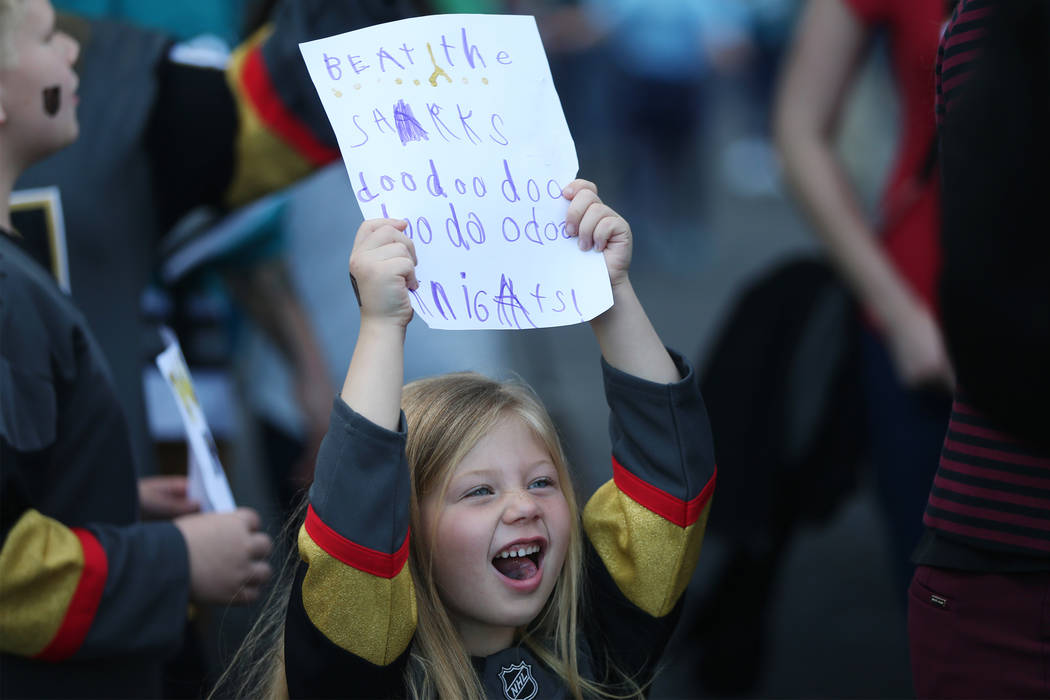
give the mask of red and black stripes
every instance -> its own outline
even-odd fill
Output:
[[[936,113],[939,124],[973,71],[973,63],[979,54],[980,47],[987,33],[988,23],[992,16],[991,0],[963,0],[957,7],[944,38],[939,47],[936,74]]]
[[[979,541],[983,547],[1032,554],[1050,554],[1050,454],[1022,443],[1005,433],[962,398],[956,398],[941,458],[924,519],[927,526],[958,538]]]

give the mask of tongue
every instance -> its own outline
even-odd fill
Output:
[[[535,575],[538,569],[535,563],[527,557],[510,557],[506,558],[498,558],[494,560],[493,564],[504,576],[516,580],[524,580],[530,578]]]

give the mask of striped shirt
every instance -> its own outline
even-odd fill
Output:
[[[985,552],[1012,555],[1014,565],[1022,560],[1017,557],[1044,559],[1050,552],[1050,451],[1025,444],[1005,432],[970,402],[963,391],[959,391],[954,402],[950,421],[939,464],[924,517],[924,523],[943,544],[921,545],[917,563],[944,564],[946,560],[961,564],[976,561],[942,540],[946,540]],[[995,3],[991,0],[961,0],[949,23],[940,44],[935,74],[937,122],[941,126],[974,69]]]
[[[956,7],[939,45],[935,71],[935,106],[938,127],[942,124],[945,115],[972,72],[974,59],[978,56],[981,43],[987,32],[987,26],[992,10],[993,0],[962,0]]]
[[[1031,555],[1050,555],[1050,455],[1026,445],[998,429],[994,422],[969,403],[961,391],[954,403],[948,430],[924,518],[925,525],[953,538],[985,548]]]

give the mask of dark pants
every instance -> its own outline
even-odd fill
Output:
[[[918,566],[910,588],[908,621],[912,670],[915,690],[918,698],[1048,698],[1050,692],[1050,572],[1007,574],[984,574]]]
[[[869,457],[875,474],[878,497],[888,528],[893,568],[893,586],[899,600],[903,601],[913,572],[911,556],[924,530],[922,519],[939,460],[951,410],[951,396],[944,390],[906,388],[901,382],[883,341],[869,329],[861,332],[864,364],[864,391],[868,420]]]

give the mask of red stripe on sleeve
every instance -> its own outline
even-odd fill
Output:
[[[402,544],[396,552],[388,554],[362,546],[347,539],[325,524],[310,505],[306,516],[305,525],[306,531],[316,544],[327,553],[338,560],[358,570],[387,579],[394,578],[402,569],[407,560],[409,549],[409,533],[407,532]]]
[[[104,548],[89,531],[73,527],[72,531],[78,536],[84,555],[84,565],[79,582],[67,609],[66,614],[54,638],[35,658],[47,661],[59,661],[69,658],[79,649],[86,637],[100,604],[108,574],[108,562]]]
[[[331,148],[318,140],[310,130],[291,112],[287,109],[274,87],[262,55],[260,46],[254,46],[247,54],[243,63],[240,78],[244,90],[262,121],[314,166],[320,166],[336,160],[340,155],[338,150]]]
[[[694,524],[713,493],[717,475],[717,467],[708,482],[697,496],[688,501],[676,497],[646,482],[626,469],[613,456],[612,460],[615,484],[619,489],[637,503],[668,521],[684,528]]]

